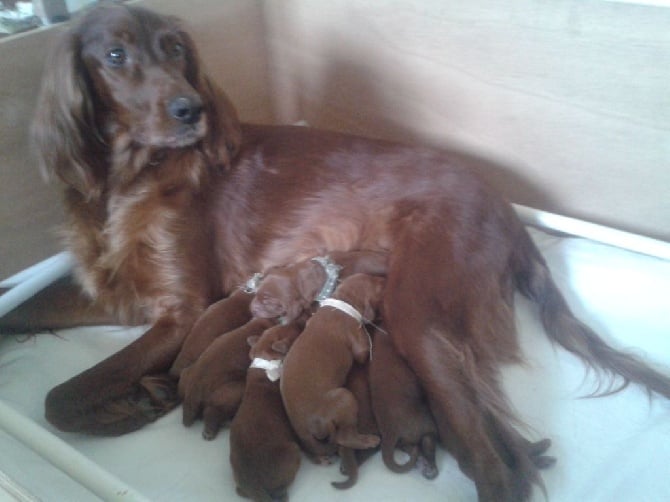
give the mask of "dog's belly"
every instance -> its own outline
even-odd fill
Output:
[[[332,215],[328,217],[322,217],[317,213],[313,213],[309,216],[301,220],[300,225],[294,227],[294,231],[288,230],[282,236],[272,241],[263,254],[262,263],[263,270],[273,266],[293,263],[316,256],[326,255],[331,252],[357,250],[388,251],[390,247],[390,238],[388,230],[389,209],[375,213],[374,218],[361,212]]]
[[[393,251],[398,229],[410,220],[422,220],[419,215],[457,213],[471,204],[460,193],[467,193],[470,198],[483,187],[447,156],[437,152],[342,135],[299,128],[265,127],[258,143],[252,138],[240,154],[233,173],[216,189],[215,208],[217,247],[224,289],[228,291],[247,280],[254,273],[336,251],[366,250],[386,252]],[[418,218],[406,218],[416,213]]]

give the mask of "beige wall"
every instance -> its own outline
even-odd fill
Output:
[[[227,90],[245,120],[260,122],[289,122],[304,118],[314,125],[409,141],[417,141],[454,149],[475,160],[514,201],[670,240],[670,27],[670,10],[597,0],[517,0],[503,4],[494,0],[395,0],[341,0],[321,3],[308,0],[200,0],[182,3],[175,0],[147,0],[141,3],[186,19],[210,71]],[[58,250],[50,229],[62,218],[55,186],[42,183],[30,157],[26,137],[46,47],[53,43],[53,29],[0,41],[0,278]]]
[[[43,52],[54,40],[53,30],[46,30],[24,35],[0,40],[0,279],[38,260],[60,251],[53,227],[62,217],[60,198],[54,187],[46,185],[29,153],[27,130],[34,110],[34,103],[42,71]]]
[[[341,0],[334,2],[287,0],[265,3],[272,26],[270,44],[276,90],[284,105],[279,109],[284,119],[306,118],[311,124],[404,140],[417,140],[458,150],[484,161],[507,194],[515,201],[670,240],[670,8],[657,8],[595,0],[517,0],[513,2],[441,0]]]

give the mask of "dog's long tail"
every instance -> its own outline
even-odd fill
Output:
[[[550,339],[579,357],[602,377],[601,372],[605,373],[605,379],[600,378],[600,384],[592,396],[603,396],[615,393],[623,389],[631,382],[644,386],[649,393],[655,392],[670,399],[670,377],[653,369],[635,356],[617,350],[609,346],[590,328],[575,317],[555,283],[545,261],[528,234],[525,230],[520,237],[512,262],[517,286],[522,294],[538,305],[543,325]],[[617,374],[622,380],[619,386],[615,386]]]

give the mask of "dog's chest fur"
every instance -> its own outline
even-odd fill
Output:
[[[205,280],[208,275],[202,273],[202,266],[211,264],[211,246],[207,241],[207,224],[203,210],[205,202],[200,187],[206,177],[206,167],[193,159],[161,158],[161,165],[148,165],[129,183],[113,183],[100,200],[87,201],[80,193],[70,190],[66,198],[66,206],[70,220],[65,236],[66,244],[76,257],[78,264],[77,275],[85,291],[124,321],[152,321],[172,312],[182,314],[186,311],[193,311],[193,316],[207,305],[210,289]]]

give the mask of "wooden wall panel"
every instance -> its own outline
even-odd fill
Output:
[[[314,125],[409,141],[419,141],[455,150],[476,159],[513,201],[670,240],[670,50],[670,9],[603,1],[565,0],[561,1],[519,0],[505,4],[492,0],[426,0],[420,1],[346,0],[327,2],[288,0],[265,5],[273,28],[268,34],[275,90],[281,101],[278,111],[286,122],[301,117]]]

